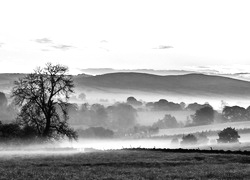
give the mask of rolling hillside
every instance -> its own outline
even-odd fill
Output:
[[[161,76],[149,74],[139,73],[110,73],[112,74],[107,74],[88,77],[75,77],[75,83],[78,88],[108,89],[127,90],[133,90],[147,92],[165,92],[179,94],[190,95],[214,95],[218,96],[222,95],[227,96],[237,96],[241,97],[246,96],[250,96],[250,82],[233,79],[225,77],[218,76],[214,76],[199,74],[176,75],[166,76]]]
[[[113,73],[101,75],[93,76],[86,75],[86,74],[74,76],[75,86],[78,91],[83,91],[91,89],[91,91],[108,92],[112,93],[114,91],[133,92],[131,91],[154,93],[161,93],[186,95],[201,96],[212,96],[210,95],[216,96],[239,97],[250,97],[250,82],[225,77],[200,74],[174,75],[162,76],[150,74],[140,73],[127,72],[125,73]],[[13,86],[13,82],[19,78],[24,76],[26,74],[0,74],[0,91],[8,92]]]

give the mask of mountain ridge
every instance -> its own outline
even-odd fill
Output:
[[[190,94],[199,93],[206,94],[208,93],[222,95],[250,95],[250,82],[226,77],[211,75],[207,75],[199,73],[194,73],[183,75],[166,75],[168,76],[155,75],[144,73],[136,73],[121,72],[117,73],[110,73],[102,75],[98,75],[80,79],[77,78],[75,79],[78,86],[86,87],[99,88],[105,88],[133,90],[144,91],[161,91],[177,93],[183,93]]]
[[[76,75],[73,76],[76,88],[80,91],[85,91],[85,89],[98,90],[107,90],[114,89],[126,91],[134,90],[137,91],[155,93],[159,92],[179,94],[194,95],[220,95],[241,96],[250,97],[250,82],[227,77],[212,75],[208,75],[200,73],[193,73],[182,75],[157,75],[145,73],[131,72],[120,72],[116,73],[108,73],[106,74],[93,76],[84,74]],[[0,90],[5,91],[10,90],[13,85],[14,81],[21,77],[25,76],[27,74],[15,73],[4,73],[0,75]]]

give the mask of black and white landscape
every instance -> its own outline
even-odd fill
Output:
[[[22,0],[0,1],[0,179],[250,179],[250,52],[249,2],[232,0],[211,1],[189,0],[161,0],[157,1],[129,0],[96,0],[90,1],[76,0],[72,1],[62,0],[44,1]]]

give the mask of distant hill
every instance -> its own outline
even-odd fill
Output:
[[[90,68],[86,69],[81,69],[82,72],[87,74],[96,75],[100,75],[112,73],[132,72],[139,73],[143,73],[159,75],[181,75],[186,74],[195,73],[195,71],[179,70],[163,70],[145,69],[121,69],[103,68]]]
[[[121,73],[125,72],[130,73],[132,72],[137,73],[142,73],[158,75],[162,76],[171,75],[184,75],[188,74],[197,73],[208,75],[213,75],[218,76],[229,77],[235,79],[243,80],[246,81],[250,81],[250,74],[249,72],[231,73],[224,73],[220,72],[217,70],[206,68],[202,68],[195,70],[165,70],[145,69],[122,69],[102,68],[88,68],[86,69],[81,69],[81,72],[92,75],[100,75],[112,73]]]
[[[250,96],[250,82],[239,80],[234,79],[226,77],[206,75],[202,74],[173,75],[163,76],[141,73],[111,73],[107,74],[94,76],[81,78],[82,77],[75,77],[75,81],[77,88],[86,88],[90,87],[94,89],[109,89],[128,90],[132,90],[148,92],[164,92],[189,95],[190,94],[199,96],[200,95],[215,95],[246,96]]]
[[[101,75],[93,76],[82,74],[74,76],[75,85],[78,90],[83,90],[88,89],[102,91],[111,90],[119,90],[128,91],[132,90],[142,92],[158,93],[158,92],[179,94],[184,95],[191,95],[195,96],[206,95],[222,96],[243,97],[250,97],[250,82],[225,77],[200,74],[173,75],[163,76],[141,73],[127,72],[122,73],[113,73]],[[14,81],[26,75],[24,74],[0,74],[0,91],[9,92],[13,86]]]

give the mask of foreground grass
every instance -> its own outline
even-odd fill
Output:
[[[117,151],[112,151],[100,152],[57,155],[18,155],[0,156],[0,179],[61,179],[89,179],[145,179],[250,179],[250,156],[245,155],[225,154],[181,153],[154,151],[130,151],[121,150]]]

